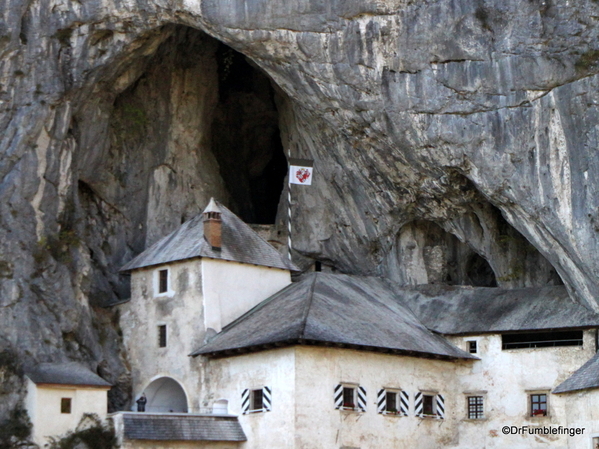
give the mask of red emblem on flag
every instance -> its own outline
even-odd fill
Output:
[[[311,174],[309,170],[305,168],[300,168],[296,173],[296,177],[300,183],[303,183],[307,181]]]

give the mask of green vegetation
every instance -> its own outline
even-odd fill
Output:
[[[16,449],[30,442],[29,439],[30,438],[32,425],[26,410],[20,408],[12,410],[8,419],[0,423],[0,449]]]
[[[103,425],[99,417],[94,414],[85,414],[81,420],[76,430],[68,433],[60,439],[52,438],[48,449],[81,449],[85,447],[89,449],[117,449],[117,439],[113,429],[107,425]]]
[[[591,69],[596,68],[599,63],[599,49],[590,49],[581,55],[575,64],[575,67],[578,72],[585,72]]]
[[[59,41],[62,45],[69,46],[73,30],[69,28],[63,28],[65,29],[60,29],[55,33],[53,37],[54,37],[59,40]]]

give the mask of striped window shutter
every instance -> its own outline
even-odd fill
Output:
[[[264,386],[262,390],[263,392],[263,405],[264,411],[271,411],[272,407],[272,395],[270,387]]]
[[[334,392],[334,401],[335,407],[336,409],[340,409],[342,407],[343,403],[343,385],[340,384],[335,387]]]
[[[244,389],[241,396],[242,404],[242,414],[246,414],[249,412],[250,400],[250,394],[249,389]]]
[[[400,393],[400,411],[401,415],[406,416],[408,416],[409,410],[409,393],[403,390]]]
[[[360,385],[357,389],[357,398],[358,408],[363,412],[367,411],[366,410],[366,398],[367,398],[366,394],[366,390],[361,386]]]
[[[444,399],[442,395],[437,393],[436,398],[436,412],[438,416],[440,419],[444,419],[445,413],[444,403]]]
[[[423,401],[422,394],[420,391],[415,394],[415,415],[420,417],[423,413]]]
[[[377,396],[377,411],[380,415],[381,414],[386,410],[386,389],[382,389],[378,391]]]

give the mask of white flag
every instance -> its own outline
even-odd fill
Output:
[[[313,161],[304,159],[290,159],[289,162],[290,166],[289,177],[289,184],[311,185],[312,181],[313,171]]]

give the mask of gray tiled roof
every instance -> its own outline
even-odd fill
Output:
[[[172,415],[140,414],[128,414],[124,416],[124,438],[132,440],[159,440],[182,441],[220,441],[241,442],[247,440],[242,428],[236,417],[232,416],[187,415],[176,414]]]
[[[222,247],[220,251],[214,250],[203,237],[203,214],[198,215],[144,251],[121,268],[121,271],[127,271],[144,267],[193,258],[204,257],[252,264],[295,271],[300,270],[234,214],[220,203],[215,202],[221,210],[222,228]]]
[[[358,349],[377,350],[426,357],[453,359],[458,358],[477,358],[453,346],[442,337],[427,330],[409,310],[398,301],[390,284],[380,278],[318,273],[313,273],[275,294],[226,327],[207,344],[196,351],[191,355],[223,356],[238,350],[248,351],[262,349],[265,345],[300,344],[321,344],[330,343]]]
[[[593,388],[599,388],[599,353],[596,353],[591,359],[575,372],[567,379],[559,385],[553,390],[553,393],[564,393]]]
[[[26,374],[34,383],[39,384],[74,385],[83,386],[109,387],[112,385],[100,377],[85,366],[76,362],[69,362],[65,363],[42,363],[30,369],[26,369]]]
[[[451,335],[551,329],[599,327],[599,315],[571,300],[564,286],[557,286],[538,288],[509,289],[456,286],[424,285],[412,288],[402,288],[397,291],[403,301],[428,328],[439,333]]]

